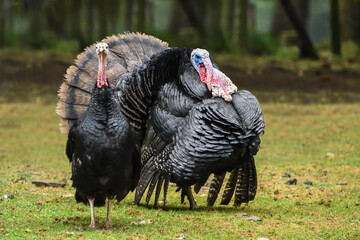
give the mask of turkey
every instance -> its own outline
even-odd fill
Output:
[[[212,205],[215,201],[222,185],[227,170],[231,172],[223,197],[222,204],[228,204],[235,190],[235,206],[253,200],[256,194],[257,180],[255,164],[253,156],[257,153],[260,143],[260,137],[264,132],[264,123],[261,108],[256,98],[248,91],[240,91],[232,95],[232,102],[227,102],[220,98],[206,99],[196,102],[194,96],[201,96],[202,91],[198,88],[191,87],[193,96],[188,95],[181,89],[189,87],[190,80],[196,82],[196,75],[190,76],[192,71],[188,68],[184,68],[185,72],[180,79],[179,83],[172,82],[164,85],[160,90],[158,100],[151,109],[147,123],[147,133],[142,146],[141,159],[143,166],[135,197],[135,204],[139,203],[147,188],[146,200],[148,204],[155,189],[155,198],[154,205],[157,205],[161,189],[163,189],[165,205],[169,182],[175,183],[182,190],[181,201],[187,196],[190,203],[190,209],[197,209],[196,203],[192,195],[190,186],[195,184],[195,191],[198,191],[212,173],[216,175],[210,186],[207,204]]]
[[[57,114],[61,116],[60,131],[69,134],[67,148],[67,154],[76,172],[78,164],[80,169],[86,169],[84,157],[88,157],[87,151],[93,151],[94,156],[105,151],[109,146],[122,158],[131,159],[135,165],[136,158],[140,159],[140,147],[146,132],[146,124],[150,109],[159,97],[160,89],[167,86],[179,84],[180,78],[183,86],[181,94],[188,96],[185,109],[179,109],[180,113],[186,115],[193,105],[203,99],[214,97],[221,97],[226,101],[232,101],[231,94],[237,91],[236,86],[219,70],[207,51],[202,49],[192,49],[168,48],[167,44],[153,37],[140,34],[129,33],[116,36],[112,36],[102,40],[102,44],[107,44],[109,48],[106,52],[106,64],[101,57],[99,63],[95,44],[85,49],[83,53],[79,54],[73,65],[68,68],[64,81],[60,87],[58,95],[60,99],[57,106]],[[81,184],[76,179],[91,177],[91,171],[81,175],[73,176],[74,186],[77,190],[76,199],[85,202],[92,198],[85,193],[88,189],[81,191],[79,185],[83,184],[90,189],[100,184],[107,184],[111,176],[106,171],[105,176],[99,176],[95,182],[80,180]],[[126,174],[133,173],[133,178],[127,189],[132,190],[136,179],[137,165],[127,168]],[[91,205],[103,205],[107,196],[110,200],[115,194],[108,195],[104,193],[103,197],[95,196],[94,202],[90,201]],[[107,118],[107,127],[98,123],[93,125],[86,123],[92,119],[96,121],[106,121],[102,118]],[[102,95],[107,98],[100,104],[95,104],[95,95]],[[93,169],[104,168],[104,165],[91,165]],[[114,161],[118,158],[105,155],[104,158]],[[107,137],[111,138],[105,145],[102,141]],[[178,107],[183,108],[183,102],[175,103]],[[121,136],[117,141],[112,134]],[[97,113],[103,109],[103,115]],[[90,137],[81,137],[87,133]],[[74,141],[79,143],[74,147]],[[89,143],[88,139],[95,139]],[[101,79],[96,83],[96,78]],[[93,103],[96,107],[90,107]],[[89,150],[96,146],[95,150]],[[110,133],[110,129],[115,130]]]
[[[141,166],[139,159],[139,152],[137,148],[140,139],[137,133],[130,127],[128,122],[121,112],[120,107],[113,90],[110,86],[106,79],[105,63],[108,51],[108,47],[106,43],[98,43],[96,46],[96,51],[99,55],[99,66],[97,82],[94,85],[88,107],[84,114],[74,122],[69,132],[66,147],[66,154],[72,165],[72,185],[76,190],[75,197],[78,202],[89,203],[91,210],[91,219],[90,228],[96,228],[94,213],[94,206],[101,206],[105,204],[106,197],[108,198],[107,211],[107,218],[105,224],[105,228],[111,228],[110,217],[111,200],[115,198],[120,201],[127,195],[130,190],[134,190],[138,181]]]

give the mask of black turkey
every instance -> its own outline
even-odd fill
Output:
[[[128,157],[135,161],[139,151],[146,129],[146,122],[150,107],[154,105],[154,100],[158,99],[160,89],[167,84],[178,84],[179,79],[183,79],[184,93],[190,96],[189,102],[185,112],[189,111],[192,104],[213,96],[221,96],[227,101],[231,101],[231,95],[237,89],[223,73],[216,69],[216,65],[212,61],[207,51],[200,49],[190,49],[168,48],[167,44],[153,37],[139,34],[125,34],[106,38],[102,42],[109,46],[106,64],[106,82],[104,72],[98,70],[98,59],[95,44],[89,47],[77,57],[74,64],[68,68],[64,82],[61,86],[59,92],[59,100],[57,108],[57,112],[62,118],[60,126],[61,133],[69,133],[69,140],[68,155],[73,164],[83,164],[83,160],[77,163],[77,158],[73,158],[71,146],[73,131],[68,132],[70,128],[78,129],[80,120],[95,117],[90,115],[95,113],[89,107],[89,103],[94,102],[92,94],[109,88],[105,86],[99,90],[96,81],[96,75],[105,83],[98,85],[104,85],[108,84],[113,87],[114,94],[110,102],[118,108],[113,114],[106,112],[107,116],[118,116],[118,119],[113,118],[108,127],[112,128],[115,121],[122,132],[126,132],[118,142],[114,143],[114,151],[120,151],[120,156]],[[106,128],[97,129],[100,125],[96,124],[95,127],[82,123],[82,129],[90,135],[96,132],[107,134]],[[89,150],[89,142],[85,139],[75,141],[83,141],[81,150],[75,150],[83,154]],[[100,205],[104,203],[105,197],[100,201],[95,195],[94,205]],[[76,194],[76,198],[85,201],[88,196]],[[100,177],[97,184],[105,183],[106,178]],[[101,152],[106,146],[99,144],[97,151]],[[93,188],[92,183],[88,181],[88,187]],[[104,166],[94,165],[95,168]],[[107,103],[101,107],[108,107]],[[131,182],[129,189],[133,187]]]
[[[211,174],[215,172],[215,178],[210,187],[208,198],[209,205],[213,204],[221,187],[226,171],[232,171],[227,186],[222,203],[228,204],[235,190],[235,205],[255,199],[257,184],[256,170],[253,156],[258,152],[260,141],[259,137],[264,131],[264,123],[261,108],[256,98],[249,91],[240,91],[232,95],[232,102],[227,102],[220,98],[206,99],[199,101],[195,101],[195,96],[201,97],[205,93],[204,89],[192,87],[192,97],[181,90],[196,82],[196,77],[190,77],[192,71],[188,68],[184,68],[185,72],[180,79],[179,83],[172,82],[164,85],[160,90],[158,101],[153,106],[148,119],[146,136],[142,146],[141,159],[143,166],[140,179],[136,190],[135,203],[139,203],[148,186],[146,200],[148,204],[155,188],[155,207],[157,204],[162,187],[164,188],[164,205],[166,201],[167,188],[170,182],[176,183],[178,187],[182,189],[182,203],[185,195],[188,197],[191,209],[197,208],[189,186],[196,184],[196,192]]]
[[[127,195],[130,190],[134,190],[139,178],[140,169],[139,152],[137,148],[140,139],[137,133],[130,127],[128,122],[121,112],[119,104],[113,91],[106,80],[105,64],[108,47],[106,43],[99,43],[96,47],[99,57],[99,64],[98,79],[93,89],[89,105],[85,113],[74,122],[69,132],[66,147],[66,153],[72,165],[72,185],[76,190],[75,197],[78,202],[89,203],[91,208],[91,219],[90,228],[96,228],[94,213],[94,206],[104,206],[106,198],[108,198],[107,211],[107,219],[105,223],[105,228],[111,228],[110,215],[111,199],[116,198],[119,202]]]

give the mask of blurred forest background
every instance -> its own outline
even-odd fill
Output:
[[[221,67],[236,83],[241,83],[244,88],[262,91],[295,88],[299,90],[312,91],[307,86],[312,85],[315,91],[326,89],[325,93],[318,97],[311,97],[307,100],[302,98],[295,101],[305,102],[333,101],[327,89],[336,89],[343,94],[349,91],[353,92],[358,90],[360,47],[360,0],[200,0],[196,1],[184,0],[15,0],[0,0],[0,82],[13,79],[26,79],[32,81],[54,80],[61,81],[62,75],[78,53],[82,51],[85,47],[110,35],[130,31],[142,32],[153,35],[169,43],[170,46],[185,47],[199,47],[207,49],[213,54]],[[341,98],[335,97],[341,101],[359,101],[360,97],[355,94]],[[260,99],[269,100],[290,99],[285,96],[265,97],[261,94]]]
[[[340,54],[339,46],[340,42],[352,45],[356,50],[353,54],[358,52],[357,47],[360,43],[360,0],[354,0],[287,0],[283,1],[271,0],[200,0],[196,1],[184,0],[68,0],[0,0],[0,48],[37,49],[48,49],[62,51],[78,52],[88,45],[109,35],[126,31],[138,31],[154,35],[169,42],[171,46],[201,46],[217,52],[238,53],[247,53],[256,55],[273,54],[281,54],[281,48],[301,44],[294,23],[289,20],[288,14],[297,16],[298,20],[318,48],[329,48],[334,43],[333,52]],[[290,2],[295,12],[286,8]]]

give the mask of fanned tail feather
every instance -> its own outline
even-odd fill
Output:
[[[243,159],[241,163],[237,167],[233,169],[229,178],[227,182],[226,187],[224,191],[222,199],[221,204],[225,205],[229,204],[235,191],[234,202],[234,206],[239,206],[243,203],[247,203],[255,199],[257,188],[257,175],[256,171],[255,162],[253,156],[249,156],[248,159]]]
[[[228,180],[223,193],[222,199],[220,204],[223,205],[228,205],[231,200],[232,197],[235,189],[235,185],[237,180],[238,172],[239,168],[235,166],[231,173]]]
[[[207,202],[208,206],[213,206],[217,198],[222,186],[226,173],[227,172],[223,172],[219,174],[214,174],[214,176],[210,184],[208,193]]]
[[[257,189],[257,173],[256,168],[255,161],[253,156],[252,155],[249,159],[249,201],[255,200],[254,199],[256,195]]]
[[[96,82],[98,67],[98,57],[95,50],[95,43],[85,49],[82,53],[79,54],[74,62],[67,70],[64,76],[64,81],[60,87],[58,94],[59,100],[57,106],[56,113],[62,118],[60,124],[60,131],[67,134],[73,122],[85,112],[90,101],[92,89]],[[110,49],[106,68],[108,81],[115,87],[117,82],[123,80],[124,74],[132,72],[135,67],[139,66],[153,55],[167,49],[168,44],[154,37],[138,33],[126,33],[107,37],[101,41],[108,44]],[[139,108],[144,111],[143,107]]]
[[[243,203],[247,203],[249,200],[249,184],[248,180],[249,172],[249,168],[248,163],[243,163],[240,167],[238,171],[238,175],[237,175],[235,195],[234,206],[240,206],[242,202]]]
[[[140,176],[141,176],[138,183],[137,188],[136,186],[135,198],[134,202],[138,205],[147,188],[149,184],[156,172],[154,171],[155,169],[153,168],[155,167],[150,164],[146,164],[144,167]]]

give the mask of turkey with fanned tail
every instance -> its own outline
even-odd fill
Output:
[[[138,181],[141,166],[139,158],[138,146],[140,142],[139,134],[132,129],[125,117],[121,112],[119,103],[113,90],[106,79],[105,63],[108,52],[108,45],[105,43],[97,43],[96,50],[99,56],[99,67],[97,80],[93,88],[92,93],[88,107],[84,114],[75,121],[70,129],[66,146],[66,154],[72,165],[72,185],[76,190],[75,197],[78,202],[89,203],[91,210],[91,222],[89,227],[96,228],[94,212],[94,206],[101,206],[105,204],[106,197],[108,199],[107,210],[107,218],[105,224],[105,228],[111,228],[110,217],[111,200],[115,198],[120,201],[127,195],[129,191],[134,189]]]
[[[106,52],[106,62],[100,55],[100,62],[98,57],[95,44],[85,49],[83,53],[79,54],[73,65],[68,68],[64,81],[59,90],[59,101],[57,107],[57,112],[62,118],[60,126],[61,132],[69,134],[66,152],[69,159],[72,164],[72,175],[73,185],[76,189],[76,201],[88,202],[93,206],[104,205],[106,197],[110,199],[116,197],[120,201],[136,184],[139,171],[140,147],[146,132],[146,124],[150,109],[158,98],[160,90],[164,87],[179,84],[179,79],[183,79],[184,94],[187,98],[184,110],[182,102],[177,105],[180,116],[185,116],[193,104],[213,96],[221,97],[227,101],[231,101],[231,94],[237,90],[230,80],[223,73],[219,71],[206,50],[198,49],[192,49],[168,48],[166,43],[147,35],[129,33],[121,35],[109,37],[103,40],[101,44],[106,44],[109,48]],[[127,186],[120,184],[119,189],[109,187],[121,178]],[[92,215],[91,228],[95,226],[92,206]],[[188,72],[195,73],[198,77],[187,76]],[[174,131],[173,127],[169,126],[168,136]],[[109,211],[106,226],[110,226]],[[125,168],[120,170],[114,175],[118,168]]]

